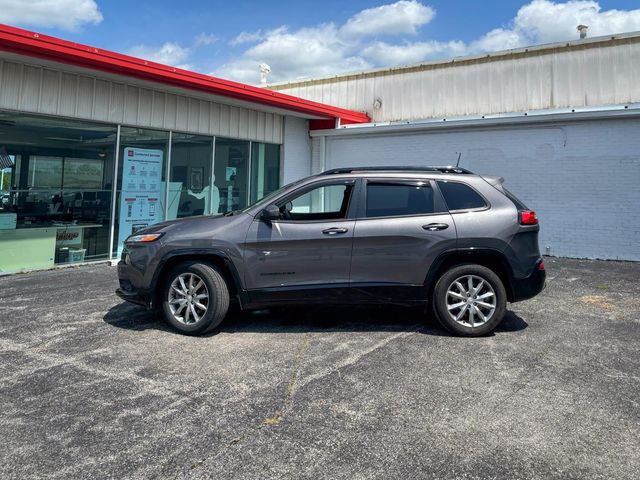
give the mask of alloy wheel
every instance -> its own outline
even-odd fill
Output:
[[[491,285],[486,280],[479,276],[473,275],[464,275],[454,280],[447,289],[446,302],[448,314],[453,320],[462,325],[468,327],[476,327],[487,323],[493,316],[496,310],[497,301],[495,292]]]
[[[209,305],[209,293],[205,283],[198,275],[190,272],[186,272],[179,275],[173,280],[170,286],[168,294],[168,302],[170,310],[175,320],[186,325],[190,325],[199,322],[207,312]]]

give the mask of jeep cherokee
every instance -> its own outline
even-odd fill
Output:
[[[532,298],[544,288],[545,272],[538,245],[538,216],[504,188],[502,178],[477,175],[458,167],[376,167],[332,169],[287,185],[241,211],[165,222],[135,233],[126,240],[118,267],[120,286],[116,294],[128,301],[161,310],[164,317],[179,332],[197,335],[215,328],[223,321],[232,300],[244,310],[296,304],[358,304],[431,305],[437,319],[450,331],[463,336],[486,335],[503,320],[507,303]]]

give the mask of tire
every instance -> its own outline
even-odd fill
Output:
[[[466,264],[453,267],[444,273],[438,280],[434,289],[432,303],[437,319],[446,329],[455,334],[462,336],[475,337],[489,334],[502,322],[506,309],[507,296],[503,283],[496,273],[487,267],[475,264]],[[471,288],[469,283],[471,277]]]
[[[164,283],[162,294],[162,312],[165,319],[173,328],[181,333],[189,335],[199,335],[214,329],[224,320],[229,307],[229,293],[227,285],[223,277],[213,266],[199,262],[183,262],[171,270]]]

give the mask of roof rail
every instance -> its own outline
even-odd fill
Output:
[[[407,171],[416,172],[423,172],[444,173],[449,174],[453,173],[458,174],[470,174],[474,173],[461,167],[449,166],[372,166],[368,167],[343,167],[331,169],[324,171],[319,175],[326,175],[341,174],[363,172],[403,172]]]

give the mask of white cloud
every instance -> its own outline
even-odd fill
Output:
[[[517,48],[526,45],[527,41],[519,32],[513,30],[501,28],[496,28],[484,35],[479,39],[471,43],[468,49],[471,52],[487,52],[510,49]]]
[[[249,83],[256,83],[259,78],[259,63],[268,63],[273,71],[268,80],[274,81],[326,75],[371,68],[375,65],[359,52],[363,48],[362,39],[368,36],[414,34],[418,28],[432,20],[436,14],[433,9],[415,0],[401,0],[394,3],[363,10],[349,18],[342,26],[329,23],[292,31],[285,26],[266,32],[242,32],[229,43],[233,45],[248,43],[255,44],[246,50],[239,59],[229,62],[218,69],[212,74]]]
[[[434,9],[415,0],[402,0],[390,4],[364,10],[352,16],[341,25],[331,23],[293,30],[284,26],[267,32],[243,32],[231,41],[233,45],[251,43],[240,57],[222,66],[212,74],[249,83],[256,83],[259,79],[259,63],[267,63],[273,69],[268,81],[274,82],[308,77],[323,76],[361,70],[379,66],[391,66],[414,63],[427,60],[508,49],[543,43],[578,39],[577,24],[589,25],[589,37],[640,30],[640,10],[603,10],[596,0],[572,0],[565,2],[556,2],[549,0],[533,0],[521,7],[514,18],[506,25],[493,29],[469,43],[458,40],[442,41],[429,40],[411,41],[407,36],[416,34],[420,27],[430,22],[435,16]],[[387,38],[383,42],[375,36],[398,37],[394,43]]]
[[[393,45],[383,42],[376,42],[362,49],[361,53],[365,58],[369,59],[378,65],[395,65],[416,63],[428,58],[439,57],[449,57],[458,56],[466,53],[467,48],[464,42],[458,41],[443,42],[431,41],[421,42],[405,43],[397,45]]]
[[[470,51],[488,51],[513,48],[535,44],[574,40],[578,38],[576,27],[580,24],[589,25],[588,36],[596,36],[640,30],[640,9],[626,11],[620,10],[611,10],[603,11],[598,2],[590,0],[572,0],[564,3],[547,0],[534,0],[519,9],[516,16],[510,23],[508,27],[495,29],[489,32],[471,44]]]
[[[246,50],[240,59],[228,63],[213,73],[226,78],[252,83],[256,83],[259,78],[259,63],[268,63],[271,67],[273,73],[270,77],[270,81],[274,81],[302,77],[328,75],[335,72],[370,68],[372,65],[360,57],[351,55],[349,46],[340,40],[335,24],[326,24],[311,28],[304,28],[291,33],[285,26],[265,33],[262,41]]]
[[[218,41],[218,37],[212,34],[207,34],[203,32],[202,32],[196,36],[194,40],[194,44],[196,47],[201,46],[207,46],[212,44]]]
[[[155,62],[184,69],[192,69],[192,65],[184,63],[189,57],[191,52],[189,48],[182,47],[176,43],[168,42],[159,47],[154,47],[143,45],[138,45],[132,48],[128,53],[133,56],[138,57]]]
[[[36,1],[16,0],[0,0],[0,23],[4,23],[27,26],[54,28],[72,31],[77,29],[86,24],[98,24],[104,19],[94,0],[40,0]]]
[[[187,70],[195,70],[194,65],[188,61],[192,59],[194,51],[199,47],[212,45],[219,40],[215,35],[202,32],[195,37],[193,41],[192,48],[182,46],[174,42],[166,42],[160,46],[138,45],[131,48],[127,53],[133,56],[159,63],[161,64],[168,65]]]
[[[341,29],[341,33],[345,35],[364,36],[410,34],[415,34],[420,27],[428,23],[434,18],[436,13],[434,9],[415,0],[402,0],[395,3],[380,6],[363,10],[348,19]]]
[[[589,36],[597,36],[630,31],[640,29],[640,9],[628,11],[614,10],[602,11],[598,2],[581,0],[558,3],[547,0],[535,0],[519,9],[512,29],[527,38],[532,38],[539,42],[553,42],[577,38],[576,25],[584,24],[589,26]]]
[[[253,32],[248,32],[244,31],[242,32],[230,41],[230,45],[234,46],[247,43],[255,43],[263,39],[264,36],[261,30]]]

